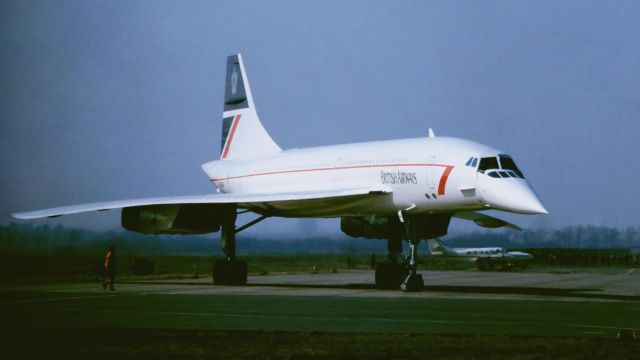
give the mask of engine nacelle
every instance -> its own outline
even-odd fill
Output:
[[[121,224],[127,230],[140,233],[149,234],[202,234],[220,231],[221,221],[229,211],[235,212],[235,208],[223,205],[215,204],[173,204],[171,205],[154,205],[130,207],[122,209],[121,216]]]
[[[397,217],[388,218],[386,217],[341,217],[341,231],[349,236],[357,238],[359,237],[371,239],[386,239],[395,238],[406,239],[406,233],[403,225]]]
[[[406,226],[396,217],[341,217],[341,231],[351,237],[360,237],[372,239],[407,239]],[[413,230],[419,239],[430,239],[446,235],[450,221],[452,215],[444,214],[430,214],[426,215],[412,216],[410,220],[413,225]]]

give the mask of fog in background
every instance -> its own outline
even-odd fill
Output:
[[[550,212],[549,216],[499,215],[527,228],[546,228],[585,224],[619,227],[637,226],[640,120],[640,9],[638,1],[596,2],[582,1],[337,1],[2,1],[0,9],[0,213],[5,213],[104,200],[209,193],[215,191],[199,166],[219,156],[222,108],[226,55],[242,52],[259,114],[274,139],[284,148],[425,136],[430,126],[438,135],[461,137],[492,145],[512,155]],[[311,234],[340,232],[338,220],[270,219],[249,230],[247,234]],[[92,229],[119,228],[118,210],[34,222]],[[454,221],[451,232],[474,229],[471,225]]]

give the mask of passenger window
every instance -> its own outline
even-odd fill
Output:
[[[493,178],[500,178],[500,177],[497,172],[493,171],[491,172],[489,172],[488,175]]]
[[[496,157],[486,157],[488,158],[483,158],[480,160],[480,164],[478,170],[478,172],[483,173],[487,170],[492,169],[499,169],[498,162]]]

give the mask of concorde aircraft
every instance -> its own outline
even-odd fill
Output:
[[[406,291],[420,291],[424,283],[421,275],[417,273],[417,246],[421,240],[439,237],[446,234],[452,217],[470,220],[483,227],[516,227],[507,222],[479,212],[490,209],[525,214],[542,214],[547,212],[512,158],[503,152],[469,140],[447,137],[436,137],[430,128],[427,136],[418,138],[358,143],[299,149],[282,150],[266,131],[258,117],[241,54],[227,57],[227,63],[220,159],[201,165],[217,192],[212,194],[111,201],[69,206],[11,214],[15,219],[33,219],[121,208],[121,224],[127,230],[149,234],[194,234],[221,232],[221,244],[226,258],[215,262],[213,270],[214,284],[245,284],[247,279],[247,264],[236,258],[236,233],[270,217],[341,217],[341,229],[350,236],[388,239],[388,260],[376,266],[376,285],[385,288],[400,288]],[[245,212],[255,213],[257,217],[246,224],[236,226],[237,214]],[[410,243],[406,262],[398,263],[397,254],[402,251],[402,240]]]
[[[505,248],[499,247],[465,248],[450,248],[441,240],[436,238],[434,239],[428,239],[427,242],[431,256],[448,260],[465,262],[475,264],[481,270],[487,270],[492,269],[498,266],[505,270],[510,270],[515,267],[519,267],[524,270],[533,257],[531,254],[520,251],[509,251]]]

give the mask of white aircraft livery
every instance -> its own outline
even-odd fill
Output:
[[[388,260],[376,266],[376,285],[381,288],[401,288],[406,291],[419,291],[424,283],[421,275],[417,273],[417,246],[421,240],[439,237],[446,234],[452,217],[470,220],[483,227],[507,227],[518,229],[515,225],[479,212],[488,209],[525,214],[542,214],[547,212],[512,158],[503,152],[486,145],[458,138],[436,137],[430,128],[427,137],[348,144],[300,149],[282,150],[265,130],[257,114],[241,54],[227,57],[227,65],[220,159],[203,164],[202,168],[218,191],[211,194],[112,201],[69,206],[11,214],[16,219],[33,219],[121,208],[121,224],[127,230],[150,234],[200,234],[220,231],[222,246],[226,259],[214,262],[213,281],[217,284],[245,284],[247,277],[247,264],[236,258],[235,234],[269,217],[341,217],[341,230],[349,236],[388,239]],[[259,216],[243,226],[236,226],[237,213],[252,212]],[[402,240],[410,243],[406,263],[397,263],[397,254],[402,251]]]

